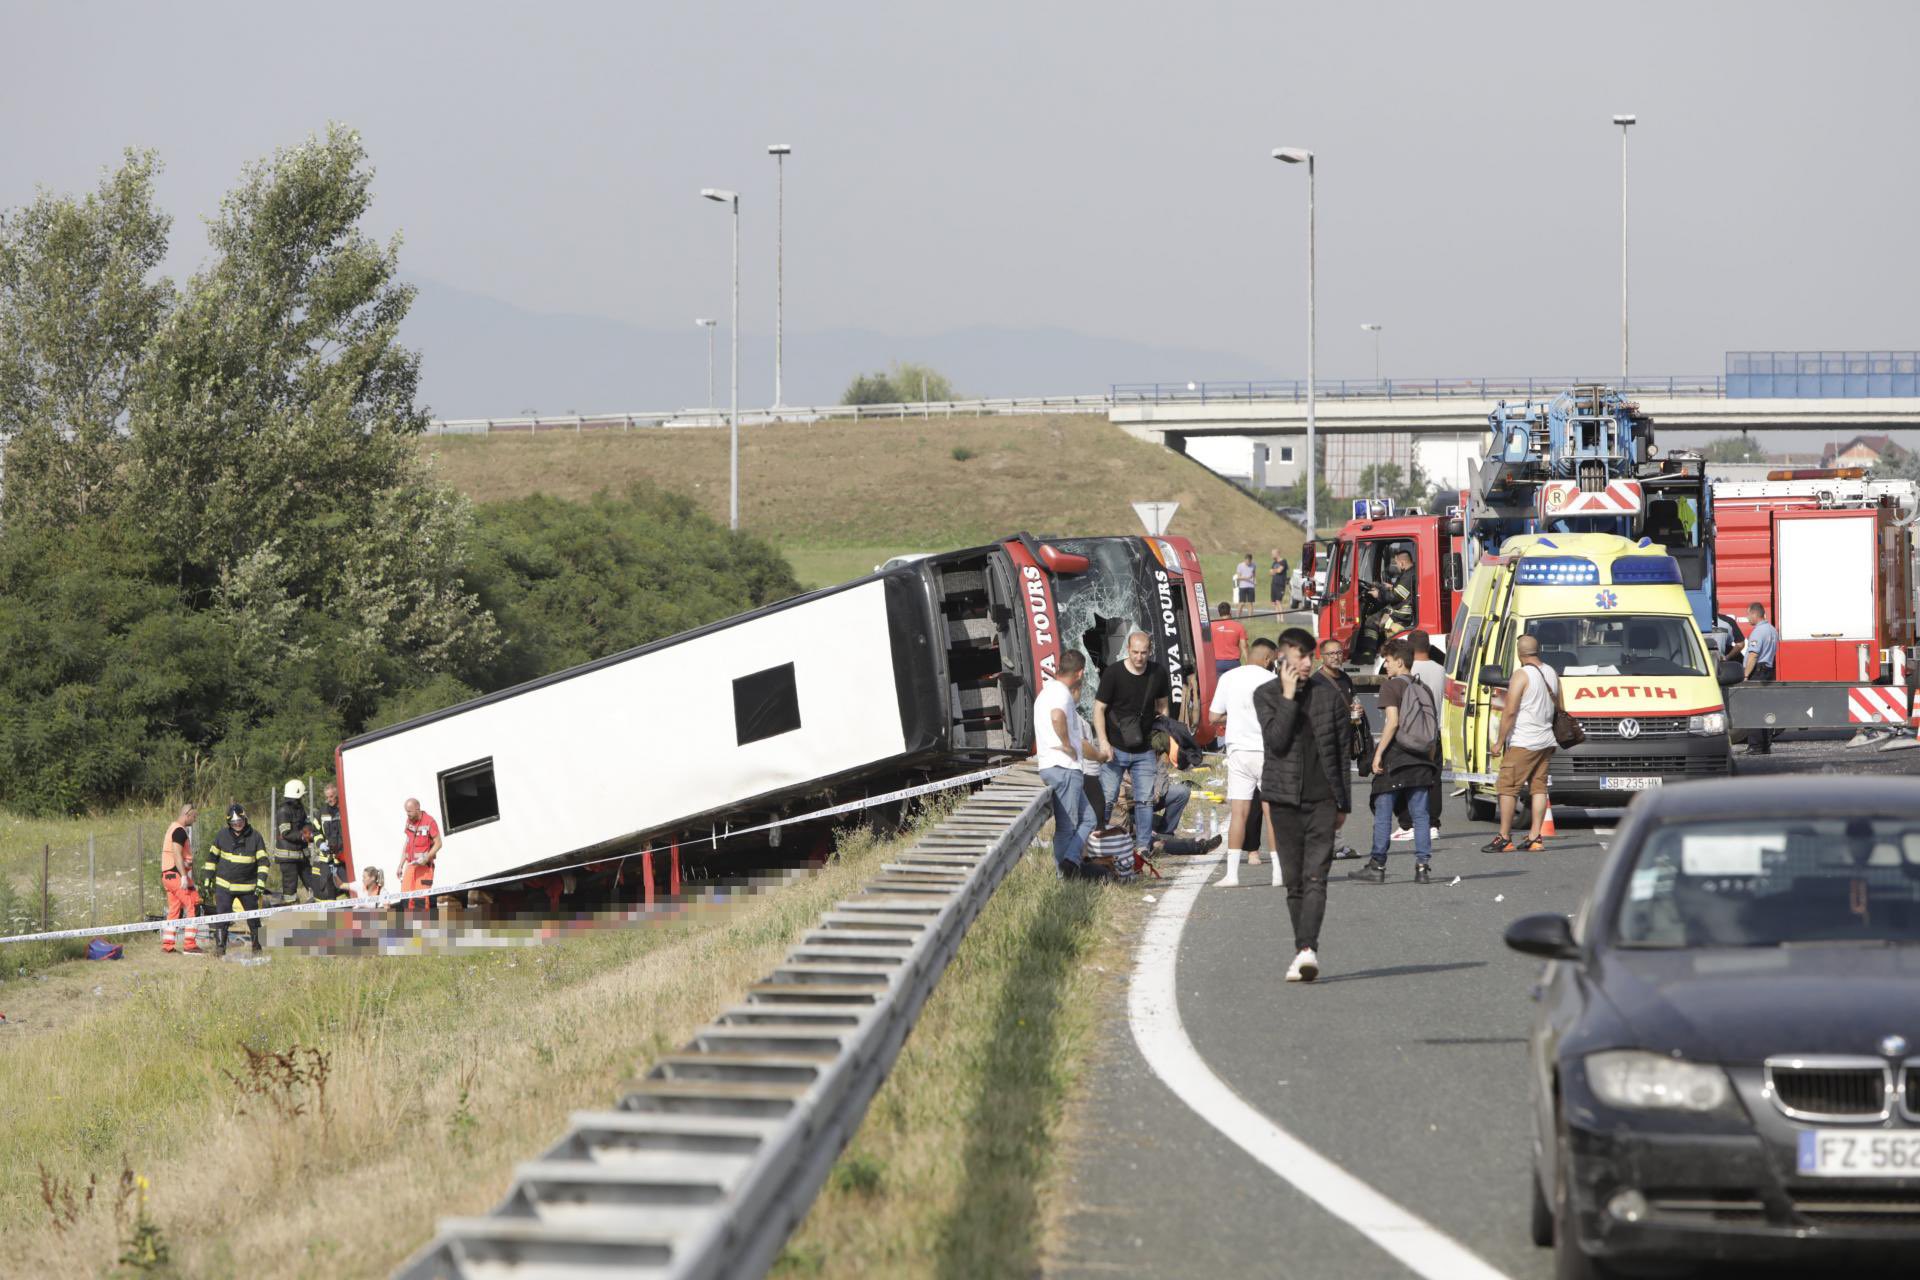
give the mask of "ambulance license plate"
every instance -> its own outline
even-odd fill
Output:
[[[1624,791],[1643,791],[1662,787],[1664,778],[1656,776],[1623,776],[1608,775],[1600,777],[1601,790]]]
[[[1843,1131],[1839,1130],[1802,1130],[1798,1136],[1797,1169],[1800,1174],[1811,1176],[1913,1178],[1920,1175],[1920,1133]]]

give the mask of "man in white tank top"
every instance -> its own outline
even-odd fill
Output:
[[[1523,789],[1530,795],[1530,832],[1521,849],[1527,852],[1543,852],[1542,830],[1548,806],[1548,766],[1556,747],[1553,725],[1559,694],[1558,673],[1540,660],[1540,643],[1536,636],[1522,635],[1517,642],[1518,665],[1507,688],[1498,731],[1489,750],[1501,761],[1496,787],[1500,816],[1500,834],[1483,849],[1488,852],[1515,851],[1512,830],[1517,800]]]

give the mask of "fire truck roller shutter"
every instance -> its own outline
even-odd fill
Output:
[[[913,601],[914,577],[905,573],[809,595],[352,740],[340,748],[360,861],[393,868],[399,853],[402,805],[415,796],[432,811],[439,801],[443,773],[460,778],[478,762],[490,761],[497,818],[447,834],[435,877],[441,884],[501,874],[813,783],[877,767],[925,747],[944,709],[933,672],[928,610]]]

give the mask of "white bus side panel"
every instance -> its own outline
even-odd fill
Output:
[[[341,750],[348,827],[357,866],[379,865],[393,875],[402,845],[403,801],[415,797],[444,825],[437,780],[441,772],[491,757],[499,802],[499,820],[448,833],[435,873],[439,884],[483,878],[899,755],[904,749],[883,582],[876,582],[754,619]],[[742,746],[736,739],[734,680],[792,662],[800,728]]]

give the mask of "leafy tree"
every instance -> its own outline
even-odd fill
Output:
[[[160,166],[152,153],[128,151],[119,169],[104,174],[96,190],[80,198],[41,192],[30,205],[0,217],[0,444],[5,460],[4,519],[63,526],[111,508],[120,485],[124,428],[149,342],[172,302],[171,286],[153,275],[165,253],[170,220],[153,207],[153,180]]]
[[[1706,443],[1700,451],[1704,459],[1711,462],[1724,463],[1762,462],[1766,460],[1765,450],[1749,436],[1744,435],[1720,437]]]
[[[948,378],[927,366],[915,363],[895,361],[888,371],[857,375],[844,392],[841,403],[851,405],[933,402],[946,402],[960,399]]]
[[[785,560],[758,538],[732,532],[703,514],[684,496],[640,485],[618,499],[603,493],[587,504],[537,495],[480,508],[470,579],[502,628],[503,640],[497,658],[472,672],[472,683],[483,689],[499,688],[669,636],[735,613],[796,594],[800,588]]]
[[[1907,449],[1893,443],[1888,450],[1870,470],[1870,479],[1896,479],[1920,481],[1920,452]]]
[[[866,405],[900,402],[886,371],[857,375],[848,385],[843,394],[841,403],[845,405]]]
[[[10,523],[0,544],[0,806],[38,815],[76,811],[97,799],[134,793],[159,794],[171,788],[209,737],[232,684],[230,651],[212,615],[187,608],[178,590],[159,574],[151,552],[121,519],[101,519],[66,530]]]
[[[250,168],[208,229],[215,257],[188,285],[152,342],[151,370],[131,415],[131,482],[150,531],[190,601],[211,607],[232,636],[249,686],[264,695],[313,653],[312,633],[328,633],[332,677],[312,692],[356,721],[393,689],[487,659],[495,641],[493,624],[460,583],[460,559],[470,517],[466,502],[433,481],[412,445],[427,419],[416,399],[420,360],[396,338],[415,291],[398,280],[397,242],[379,246],[359,228],[370,203],[371,169],[357,133],[335,127]]]
[[[1421,507],[1427,500],[1433,487],[1431,478],[1416,458],[1406,470],[1396,463],[1375,464],[1363,469],[1359,478],[1359,496],[1391,498],[1397,508]]]

